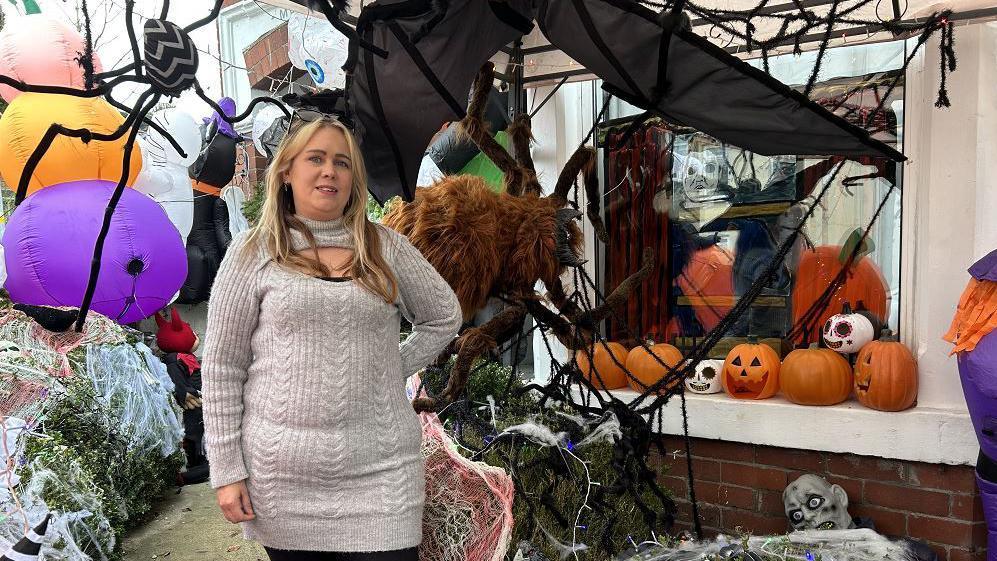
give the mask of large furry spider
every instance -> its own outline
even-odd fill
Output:
[[[482,326],[466,329],[441,356],[441,361],[456,351],[457,359],[439,403],[427,397],[415,400],[416,410],[430,410],[454,401],[464,390],[473,360],[518,334],[528,312],[570,349],[579,349],[592,344],[595,328],[615,307],[625,302],[633,288],[649,274],[653,265],[650,249],[645,250],[642,268],[619,285],[597,309],[583,310],[568,298],[559,276],[570,267],[580,267],[581,233],[575,221],[583,213],[568,205],[567,195],[578,174],[582,172],[588,197],[588,216],[603,242],[607,239],[599,214],[594,149],[580,146],[561,172],[553,194],[543,197],[529,150],[531,135],[527,119],[519,116],[508,130],[515,158],[509,155],[487,131],[482,118],[486,97],[493,80],[493,66],[488,62],[477,77],[466,117],[460,123],[462,130],[505,175],[506,191],[500,194],[492,192],[482,178],[468,175],[447,176],[428,188],[417,189],[413,202],[399,204],[383,217],[383,224],[405,235],[447,281],[459,299],[465,321],[470,320],[492,296],[500,298],[510,306]],[[549,301],[559,310],[557,314],[545,306],[535,287],[538,280],[544,283]]]

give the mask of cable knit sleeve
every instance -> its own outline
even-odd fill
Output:
[[[246,247],[248,232],[244,232],[233,240],[220,266],[213,285],[208,303],[207,326],[202,364],[203,376],[203,408],[208,458],[211,466],[211,486],[216,488],[246,479],[248,475],[243,457],[242,439],[243,389],[253,357],[250,340],[259,320],[260,298],[257,282],[262,260],[260,250]]]
[[[462,314],[459,302],[452,289],[433,267],[405,237],[389,231],[389,243],[392,247],[391,263],[398,282],[398,305],[402,314],[413,326],[412,334],[399,345],[403,377],[407,378],[432,362],[457,334],[462,323]]]

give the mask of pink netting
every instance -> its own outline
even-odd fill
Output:
[[[424,534],[420,550],[420,561],[502,561],[506,555],[513,529],[512,509],[514,492],[513,482],[503,469],[480,462],[474,462],[462,456],[446,433],[436,414],[421,413],[423,434],[422,449],[426,462],[426,502],[423,522]]]

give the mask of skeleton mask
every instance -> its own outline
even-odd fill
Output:
[[[685,383],[688,390],[694,393],[703,394],[711,394],[723,391],[721,374],[723,370],[724,360],[702,360],[696,367],[694,376],[685,379]]]
[[[710,152],[703,151],[691,153],[685,158],[682,183],[685,196],[691,203],[702,203],[720,200],[726,198],[719,190],[720,173],[721,169],[716,157]]]
[[[823,334],[824,340],[829,348],[843,354],[856,353],[866,344],[874,339],[875,331],[871,321],[861,314],[851,312],[833,315],[824,325]]]
[[[812,474],[805,474],[793,482],[784,490],[783,497],[785,513],[794,530],[818,529],[847,529],[853,526],[852,519],[848,512],[848,500],[847,493],[840,485],[830,484],[823,478]]]

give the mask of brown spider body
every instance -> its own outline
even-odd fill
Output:
[[[505,178],[505,192],[493,193],[482,178],[464,175],[447,176],[428,188],[417,189],[412,202],[399,204],[383,217],[383,224],[405,235],[452,287],[460,302],[465,322],[471,319],[493,297],[501,297],[508,306],[484,325],[466,329],[440,357],[442,362],[456,351],[457,357],[441,399],[443,404],[455,400],[464,390],[473,360],[519,333],[528,312],[553,331],[556,337],[569,348],[579,348],[592,343],[597,325],[649,274],[654,261],[648,249],[641,270],[622,282],[596,309],[582,311],[566,294],[559,277],[567,268],[581,266],[582,235],[576,221],[582,213],[568,205],[567,193],[582,173],[589,202],[587,214],[601,240],[607,239],[599,214],[594,149],[579,147],[562,170],[552,194],[543,197],[529,149],[531,138],[528,118],[518,117],[508,129],[515,157],[506,152],[486,130],[481,117],[487,92],[493,80],[493,67],[488,63],[479,74],[461,129],[501,171]],[[557,313],[544,306],[535,286],[539,280],[547,287],[549,301],[557,308]],[[433,410],[441,404],[432,399],[420,398],[413,402],[417,410]]]
[[[482,178],[465,175],[454,175],[442,179],[430,187],[417,189],[413,202],[396,206],[382,221],[385,225],[405,235],[447,281],[456,293],[461,304],[464,320],[468,321],[485,306],[489,297],[504,296],[517,299],[534,295],[537,280],[550,287],[568,267],[557,259],[557,229],[565,227],[571,250],[577,255],[581,250],[581,233],[575,221],[558,221],[558,201],[530,194],[519,196],[493,192]]]

